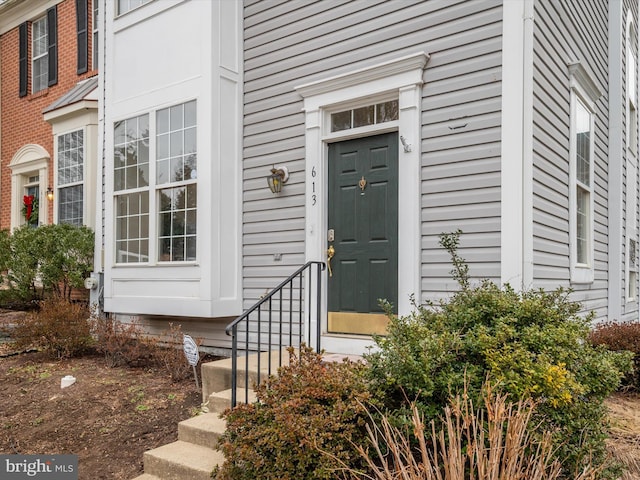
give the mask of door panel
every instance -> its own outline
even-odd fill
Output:
[[[331,243],[335,250],[335,255],[331,262],[332,274],[329,279],[328,301],[329,319],[329,331],[347,333],[380,333],[380,325],[385,325],[380,315],[379,299],[385,299],[397,306],[398,166],[398,147],[397,132],[330,144],[329,149],[329,229],[334,229],[335,241]]]

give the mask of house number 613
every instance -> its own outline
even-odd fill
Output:
[[[312,206],[315,206],[317,202],[317,196],[315,192],[315,181],[312,181],[312,193],[311,198],[312,202]],[[315,166],[313,166],[311,172],[312,179],[313,178],[315,178],[317,173],[316,172]]]

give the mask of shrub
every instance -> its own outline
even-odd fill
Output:
[[[622,382],[624,387],[640,391],[640,321],[626,323],[608,322],[597,325],[595,329],[590,332],[589,339],[592,345],[602,345],[608,349],[614,351],[631,351],[634,355],[634,368],[632,372],[627,373]]]
[[[8,271],[9,284],[17,297],[23,300],[42,299],[48,291],[69,301],[71,297],[72,288],[82,288],[84,280],[90,273],[93,267],[94,234],[89,228],[62,224],[58,225],[46,225],[36,228],[24,226],[15,230],[8,241],[10,254],[6,264]]]
[[[593,347],[587,340],[592,315],[580,316],[580,305],[570,301],[566,291],[547,292],[540,290],[518,293],[508,286],[501,288],[486,280],[474,287],[470,286],[457,251],[458,233],[444,236],[442,243],[452,254],[456,273],[468,282],[458,280],[462,288],[449,299],[436,306],[420,306],[408,317],[390,319],[387,337],[376,337],[378,350],[365,356],[370,365],[370,377],[380,397],[397,422],[409,423],[411,415],[407,398],[417,399],[417,406],[428,421],[436,419],[450,397],[463,391],[467,381],[470,396],[477,405],[481,405],[481,385],[487,379],[514,398],[532,398],[539,402],[535,418],[545,429],[553,432],[555,457],[562,461],[564,473],[569,478],[591,458],[596,465],[604,460],[606,431],[604,399],[618,387],[622,375],[630,369],[630,355]]]
[[[272,377],[266,382],[256,388],[258,403],[241,405],[225,413],[228,428],[219,443],[226,458],[224,464],[214,474],[218,480],[273,480],[334,479],[339,477],[336,471],[344,464],[358,467],[363,461],[355,450],[354,444],[365,445],[365,412],[362,403],[368,400],[367,389],[362,377],[363,364],[344,361],[340,363],[324,363],[320,354],[313,353],[311,349],[303,347],[298,357],[290,349],[290,365],[280,368],[278,377]],[[328,457],[320,451],[332,452],[333,457]]]
[[[2,229],[0,232],[0,285],[4,282],[3,275],[8,270],[9,266],[9,261],[11,257],[10,246],[10,235],[8,230]]]
[[[167,373],[173,381],[179,381],[193,376],[193,369],[186,359],[183,348],[183,333],[180,325],[169,323],[169,328],[160,334],[159,341],[159,348],[155,349],[154,356],[155,363]],[[196,344],[200,347],[202,340],[200,339],[195,339]]]
[[[491,387],[482,388],[482,398],[486,409],[474,410],[473,401],[465,394],[457,394],[445,408],[439,423],[442,427],[438,432],[435,421],[426,426],[414,402],[410,405],[412,437],[406,429],[396,427],[390,419],[383,416],[380,421],[372,422],[372,427],[368,429],[370,440],[382,446],[371,452],[359,446],[359,452],[366,460],[371,472],[362,473],[351,470],[356,478],[382,480],[394,480],[400,478],[408,480],[438,479],[445,480],[556,480],[560,474],[560,464],[553,456],[553,448],[549,431],[536,437],[532,435],[531,421],[536,405],[532,399],[521,400],[515,404],[508,402],[505,394],[496,394]],[[588,465],[575,480],[590,480],[596,478],[597,470]],[[419,448],[413,448],[413,435],[416,439]]]
[[[92,320],[92,329],[95,340],[95,350],[104,356],[107,365],[113,368],[122,366],[139,367],[152,366],[154,359],[154,354],[157,348],[157,341],[146,336],[142,328],[136,323],[122,323],[110,317],[102,316],[95,316]]]
[[[93,342],[90,326],[88,309],[84,305],[71,303],[58,298],[50,298],[39,303],[39,310],[33,312],[18,321],[12,333],[12,337],[18,348],[25,348],[31,346],[40,348],[53,358],[69,358],[83,354],[90,348]]]

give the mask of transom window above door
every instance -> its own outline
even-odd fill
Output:
[[[385,102],[379,103],[336,112],[331,114],[331,132],[335,132],[398,120],[398,99]]]

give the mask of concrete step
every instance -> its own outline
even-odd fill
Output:
[[[213,449],[217,448],[218,441],[219,437],[223,434],[226,428],[226,421],[220,418],[218,413],[207,413],[195,416],[178,424],[178,439],[185,442],[188,442]]]
[[[208,399],[208,407],[210,412],[218,414],[223,412],[231,406],[231,389],[221,391],[212,393]],[[237,404],[245,403],[245,388],[237,389]],[[257,401],[257,398],[254,390],[250,389],[248,393],[248,403],[253,403]]]
[[[212,471],[215,466],[224,462],[224,456],[220,451],[179,440],[144,453],[144,468],[145,474],[154,475],[162,480],[210,480]]]
[[[153,475],[147,474],[145,473],[133,479],[134,480],[161,480],[160,478]]]
[[[258,365],[260,365],[260,380],[262,381],[267,378],[269,371],[268,372],[269,358],[271,361],[271,374],[276,375],[279,365],[288,365],[289,361],[289,355],[285,348],[282,351],[278,350],[249,355],[247,368],[245,357],[238,357],[238,387],[244,387],[247,383],[252,388],[257,383],[258,377]],[[209,397],[212,393],[222,391],[231,388],[231,358],[228,358],[202,364],[201,368],[203,395],[203,401],[207,401]],[[244,372],[248,371],[248,375]]]

